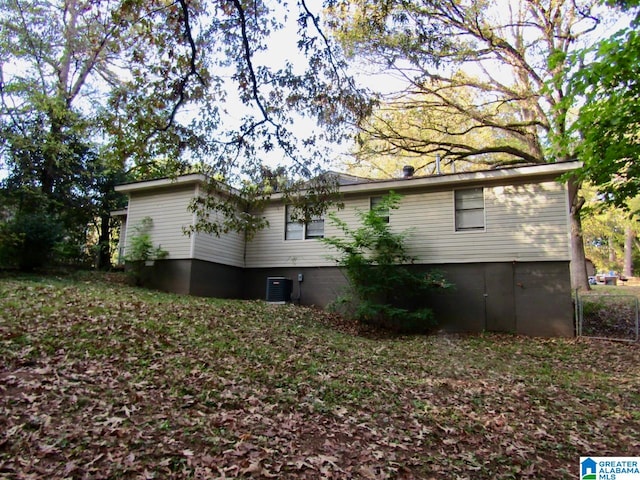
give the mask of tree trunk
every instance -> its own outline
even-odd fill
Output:
[[[590,290],[587,271],[581,220],[580,214],[581,209],[585,202],[584,198],[579,194],[580,182],[573,177],[568,180],[568,189],[570,204],[570,223],[571,227],[570,232],[571,258],[570,268],[572,289]]]
[[[608,241],[609,258],[610,268],[613,268],[613,265],[615,265],[617,261],[617,257],[615,249],[615,245],[614,241],[613,236],[609,236]]]
[[[625,231],[624,256],[623,276],[628,277],[633,277],[633,254],[632,256],[635,233],[630,225],[627,225]]]
[[[108,270],[111,268],[110,243],[110,215],[107,213],[102,213],[100,221],[100,232],[98,242],[98,249],[97,268],[101,270]]]

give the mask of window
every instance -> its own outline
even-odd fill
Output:
[[[473,189],[455,190],[455,227],[456,231],[482,230],[485,228],[484,205],[484,197],[482,188],[471,188]]]
[[[291,215],[293,208],[292,206],[288,205],[286,207],[286,219],[285,240],[301,240],[303,237],[303,225],[301,222],[292,220]]]
[[[324,219],[319,216],[311,218],[306,224],[292,219],[293,206],[287,204],[286,209],[286,215],[285,240],[297,240],[319,238],[324,238]]]
[[[370,209],[372,210],[376,207],[382,202],[383,198],[382,196],[378,196],[374,197],[370,197]],[[380,219],[381,218],[387,223],[389,223],[389,210],[388,208],[381,211]]]
[[[321,217],[313,217],[305,226],[305,238],[309,239],[310,238],[324,238],[324,219]]]

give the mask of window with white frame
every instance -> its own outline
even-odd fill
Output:
[[[292,219],[293,206],[287,204],[286,208],[285,231],[285,240],[296,240],[320,238],[324,238],[324,219],[320,216],[314,216],[306,223]]]
[[[373,210],[375,208],[382,202],[383,198],[382,196],[373,196],[375,197],[370,197],[370,210]],[[380,218],[381,218],[387,223],[389,223],[389,210],[388,208],[383,210],[380,213]]]
[[[456,231],[484,230],[485,226],[484,201],[484,197],[483,188],[470,188],[470,189],[455,190],[455,227]]]

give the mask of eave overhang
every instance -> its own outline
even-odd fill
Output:
[[[535,179],[557,179],[563,175],[581,167],[583,163],[576,161],[550,163],[486,170],[404,178],[399,178],[383,180],[372,180],[339,186],[339,192],[344,195],[351,195],[392,191],[400,192],[418,189],[436,189],[472,185],[479,185],[495,183],[505,184]],[[202,174],[190,174],[177,177],[135,182],[116,186],[115,190],[122,193],[143,192],[179,186],[196,185],[205,185],[208,181],[208,177]],[[283,193],[273,193],[270,198],[275,201],[283,198]],[[228,193],[235,194],[235,189],[229,189]]]

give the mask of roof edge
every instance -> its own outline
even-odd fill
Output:
[[[338,188],[341,194],[352,194],[368,192],[400,191],[413,189],[490,182],[498,180],[504,181],[538,177],[547,178],[556,178],[564,174],[582,167],[582,161],[564,161],[551,163],[510,167],[506,168],[455,173],[439,174],[418,177],[371,180],[361,183],[342,185]],[[270,197],[275,200],[283,198],[281,194],[276,193]]]
[[[114,188],[116,192],[126,193],[134,191],[140,191],[173,186],[178,185],[201,184],[207,182],[207,176],[203,174],[190,174],[174,177],[168,177],[151,180],[144,180],[117,185]]]
[[[365,179],[361,177],[349,176],[355,178],[362,178],[361,182],[338,185],[339,191],[344,194],[363,192],[372,192],[394,190],[400,191],[409,189],[488,182],[499,180],[507,181],[511,179],[518,179],[536,177],[544,177],[553,178],[577,169],[582,166],[582,161],[569,161],[531,165],[467,172],[440,174],[407,178],[379,179]],[[174,177],[128,183],[115,186],[115,191],[123,193],[137,192],[183,185],[198,184],[204,184],[209,180],[206,175],[197,173]],[[270,197],[274,200],[282,199],[283,194],[275,193]]]

